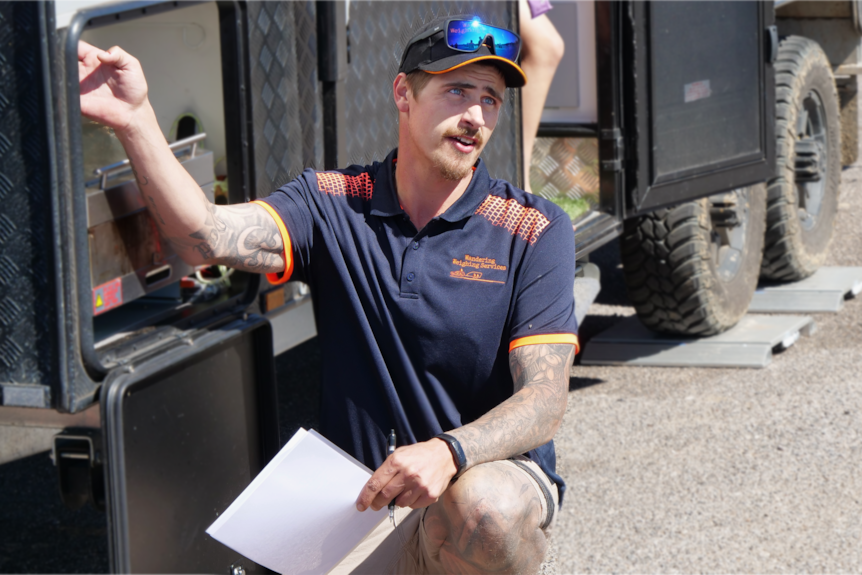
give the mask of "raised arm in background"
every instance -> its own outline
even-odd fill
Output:
[[[254,204],[216,206],[208,200],[201,189],[170,151],[147,96],[148,90],[145,77],[139,61],[118,47],[105,51],[80,41],[78,55],[82,114],[113,129],[131,161],[133,172],[147,206],[163,237],[168,240],[182,259],[191,265],[220,264],[243,270],[261,273],[284,271],[283,243],[277,224],[264,208]]]

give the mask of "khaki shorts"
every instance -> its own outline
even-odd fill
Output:
[[[427,547],[427,539],[424,523],[426,509],[395,508],[395,528],[387,517],[346,557],[329,572],[333,574],[365,574],[374,575],[395,574],[404,575],[445,573],[444,567],[433,558]],[[545,524],[543,528],[546,532],[550,530],[556,517],[556,511],[558,504],[558,492],[556,487],[536,463],[522,456],[509,460],[492,462],[484,465],[504,465],[514,467],[529,477],[538,492]],[[547,504],[549,496],[553,503],[549,508]]]

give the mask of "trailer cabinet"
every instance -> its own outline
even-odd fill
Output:
[[[28,413],[56,410],[51,425],[77,425],[55,437],[53,455],[59,471],[62,497],[74,508],[88,501],[107,510],[112,569],[117,571],[224,572],[241,558],[206,536],[204,530],[279,449],[273,356],[278,346],[293,345],[315,334],[313,320],[296,327],[289,311],[312,308],[306,290],[296,284],[272,289],[260,275],[236,272],[209,298],[185,298],[179,281],[195,272],[172,253],[156,231],[121,149],[108,130],[81,120],[76,46],[82,38],[104,48],[120,44],[142,62],[162,130],[178,158],[214,202],[246,203],[307,167],[321,165],[314,3],[158,2],[117,3],[62,13],[69,5],[20,2],[0,5],[0,264],[0,380],[4,424],[28,420]],[[268,317],[288,325],[277,342]],[[99,401],[99,416],[86,409]],[[262,570],[246,561],[244,571]]]
[[[2,65],[3,143],[0,147],[0,172],[4,199],[0,221],[0,267],[3,286],[0,343],[0,382],[3,406],[52,408],[75,414],[93,403],[102,380],[118,365],[116,346],[143,337],[151,351],[224,315],[234,315],[251,306],[280,324],[275,352],[315,335],[307,289],[295,284],[277,288],[258,275],[236,272],[204,298],[181,292],[180,279],[195,275],[160,238],[119,143],[108,129],[80,118],[76,46],[81,39],[104,48],[119,44],[142,62],[159,124],[179,159],[211,200],[220,203],[245,202],[268,193],[308,166],[322,165],[320,98],[317,83],[315,7],[314,3],[144,2],[82,8],[82,3],[58,3],[59,21],[53,3],[4,4],[0,25],[4,32]],[[302,308],[301,321],[291,323],[284,311]]]
[[[691,335],[711,335],[732,327],[746,311],[757,283],[764,240],[766,197],[764,185],[775,171],[775,61],[779,41],[770,2],[595,2],[570,3],[549,13],[567,44],[566,54],[551,87],[532,160],[531,181],[534,192],[548,197],[570,212],[575,229],[578,258],[621,236],[621,254],[629,296],[641,320],[654,330]]]

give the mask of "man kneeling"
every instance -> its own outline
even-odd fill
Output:
[[[324,436],[376,471],[356,499],[359,511],[396,504],[395,522],[384,522],[334,571],[364,573],[528,573],[537,571],[546,551],[546,536],[564,484],[555,471],[553,437],[565,412],[570,368],[577,345],[573,295],[574,237],[569,218],[554,204],[490,177],[480,156],[495,127],[509,87],[522,87],[527,80],[517,63],[520,41],[516,34],[469,17],[442,18],[429,23],[408,42],[392,90],[399,117],[399,146],[380,162],[328,172],[307,171],[266,198],[243,205],[213,206],[168,149],[147,97],[147,86],[139,62],[116,46],[106,52],[82,43],[79,52],[83,114],[114,129],[132,162],[138,183],[162,234],[188,264],[219,264],[267,275],[274,284],[298,279],[310,285],[323,358],[320,427]],[[386,440],[394,428],[400,446],[390,456]]]

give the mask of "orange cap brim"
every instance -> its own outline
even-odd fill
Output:
[[[513,69],[519,74],[523,81],[523,83],[519,86],[506,86],[509,87],[523,87],[527,82],[527,77],[523,70],[517,64],[510,60],[494,55],[482,55],[463,62],[461,62],[445,70],[436,71],[422,70],[423,71],[430,74],[443,74],[452,71],[461,67],[481,61],[494,61],[503,63]]]

